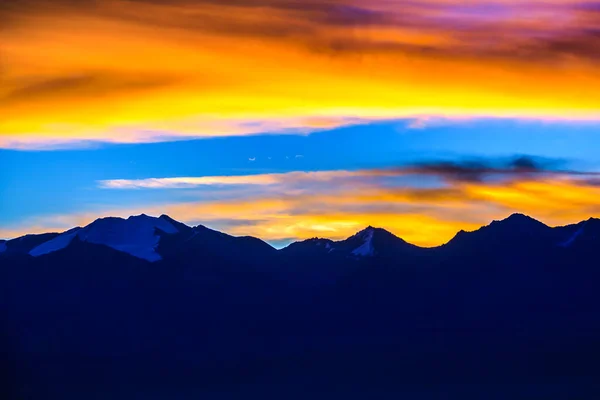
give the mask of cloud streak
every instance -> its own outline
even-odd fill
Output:
[[[492,179],[509,180],[519,180],[543,175],[584,176],[591,181],[597,172],[584,172],[557,168],[561,166],[561,161],[541,159],[525,156],[521,156],[505,160],[491,160],[481,159],[454,161],[432,161],[395,167],[349,171],[343,170],[329,171],[274,173],[266,174],[223,176],[183,177],[102,180],[97,183],[101,188],[110,189],[182,189],[206,186],[263,185],[284,185],[288,187],[301,188],[322,183],[331,184],[337,187],[344,187],[348,185],[369,185],[375,182],[381,183],[380,179],[400,177],[433,177],[448,183],[481,182]]]
[[[99,186],[106,189],[170,189],[191,188],[205,186],[250,185],[270,185],[294,182],[301,183],[330,181],[346,177],[359,176],[362,174],[346,171],[322,171],[320,172],[294,172],[274,174],[263,174],[231,176],[180,177],[168,178],[158,178],[136,179],[131,180],[125,179],[103,180],[98,182]]]
[[[596,72],[600,52],[598,3],[567,0],[479,1],[452,2],[444,0],[408,1],[378,0],[366,3],[353,0],[168,1],[152,0],[67,1],[18,0],[0,6],[2,67],[0,88],[0,147],[25,149],[64,146],[83,141],[138,142],[173,140],[180,138],[254,134],[266,132],[301,133],[364,121],[401,118],[448,117],[499,117],[557,119],[600,119],[600,79]]]

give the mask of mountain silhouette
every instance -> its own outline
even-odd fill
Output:
[[[0,371],[10,371],[10,398],[78,399],[97,392],[101,398],[218,398],[335,396],[428,399],[480,399],[494,393],[499,398],[595,399],[600,393],[600,313],[599,268],[600,219],[591,219],[562,227],[549,227],[527,216],[516,214],[471,232],[460,232],[442,247],[424,248],[412,245],[381,228],[368,227],[341,241],[318,238],[297,242],[278,250],[258,238],[232,236],[201,226],[190,227],[164,215],[157,217],[103,218],[62,233],[30,235],[0,243],[0,350],[4,355]]]
[[[272,255],[277,251],[262,240],[251,237],[236,237],[202,226],[190,227],[167,216],[153,217],[143,214],[125,219],[112,217],[101,218],[82,228],[76,227],[62,233],[51,233],[25,236],[1,242],[0,255],[18,254],[36,257],[67,248],[75,236],[85,242],[104,245],[153,262],[161,260],[163,253],[172,256],[184,253],[220,253],[224,256],[233,253],[246,253],[247,258]],[[459,231],[448,243],[433,249],[420,248],[407,242],[384,229],[369,226],[344,240],[336,241],[324,238],[315,238],[293,243],[277,252],[298,257],[311,255],[330,256],[343,256],[349,258],[371,258],[407,255],[411,253],[439,252],[445,249],[470,247],[474,250],[483,250],[501,249],[505,246],[519,247],[540,245],[569,247],[577,243],[586,243],[594,240],[600,232],[600,220],[594,218],[567,226],[552,228],[528,216],[521,214],[513,214],[505,219],[493,222],[472,232]]]

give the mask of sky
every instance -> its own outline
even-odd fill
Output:
[[[0,238],[67,229],[104,216],[167,215],[191,225],[201,224],[236,235],[255,235],[278,247],[295,240],[313,237],[344,238],[369,225],[383,227],[414,244],[434,247],[450,239],[459,229],[470,230],[520,211],[551,225],[564,225],[600,215],[600,50],[600,2],[565,0],[484,1],[324,0],[54,0],[16,0],[0,4],[0,210]]]

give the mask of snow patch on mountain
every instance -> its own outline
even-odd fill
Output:
[[[51,253],[62,249],[68,246],[82,228],[74,228],[61,234],[53,239],[38,246],[33,249],[29,252],[30,255],[35,257]]]
[[[364,242],[363,244],[352,251],[352,254],[358,256],[374,256],[374,247],[372,242],[374,234],[374,229],[369,228],[359,234],[363,236]]]
[[[151,262],[157,261],[162,258],[155,250],[159,242],[160,238],[156,231],[156,228],[168,234],[178,233],[178,229],[165,219],[143,215],[133,216],[126,219],[112,217],[99,219],[83,228],[79,228],[66,232],[51,240],[35,248],[29,253],[33,256],[38,256],[62,249],[69,245],[76,236],[83,242],[105,245],[114,249]]]
[[[310,240],[312,242],[317,246],[320,247],[324,247],[325,249],[329,249],[333,246],[331,246],[331,241],[328,239],[319,238],[315,238]]]
[[[573,233],[567,240],[560,244],[560,245],[564,247],[568,247],[572,245],[578,237],[582,235],[584,232],[587,224],[587,220],[586,222],[582,223],[580,228]]]

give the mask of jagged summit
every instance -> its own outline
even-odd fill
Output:
[[[162,259],[155,249],[160,239],[159,232],[167,234],[175,234],[180,230],[166,219],[161,217],[152,217],[142,214],[135,216],[131,216],[126,219],[115,217],[100,218],[82,228],[77,227],[61,234],[49,241],[41,244],[31,250],[29,254],[36,257],[60,250],[68,246],[76,236],[81,241],[96,244],[105,245],[112,248],[149,261],[157,261]]]
[[[543,246],[547,243],[555,245],[562,240],[561,237],[567,235],[563,232],[559,232],[559,228],[552,228],[537,220],[531,217],[521,213],[515,213],[502,220],[494,220],[488,225],[482,227],[474,231],[467,231],[461,230],[447,243],[440,247],[450,247],[459,249],[462,251],[480,251],[493,249],[498,252],[507,252],[512,249],[530,246],[534,246],[538,247]]]
[[[540,230],[551,229],[550,227],[539,221],[531,217],[521,213],[514,213],[506,218],[499,220],[494,220],[489,224],[481,227],[473,231],[467,231],[462,229],[458,231],[454,238],[469,236],[470,235],[477,232],[488,231],[493,231],[495,234],[501,232],[521,232],[533,230]]]
[[[344,250],[353,256],[360,257],[371,257],[397,251],[399,249],[405,249],[409,247],[414,248],[415,246],[409,244],[402,239],[396,236],[390,232],[382,228],[377,228],[372,226],[368,226],[347,239],[336,243],[335,248]]]
[[[498,224],[506,225],[510,225],[516,227],[535,226],[548,228],[545,224],[531,217],[521,213],[513,213],[508,217],[502,220],[495,220],[489,225],[500,225]]]
[[[359,231],[347,239],[349,239],[353,237],[363,237],[369,235],[383,235],[392,236],[397,238],[397,236],[383,228],[375,227],[374,227],[370,225],[365,228]]]
[[[373,239],[375,235],[375,229],[369,226],[369,227],[362,231],[356,235],[363,240],[363,244],[351,251],[351,253],[356,256],[373,256],[375,252],[375,247],[373,243]]]
[[[293,252],[297,254],[318,253],[325,253],[337,256],[368,257],[374,256],[386,251],[385,247],[401,244],[408,244],[385,229],[368,226],[349,237],[343,240],[335,241],[329,239],[316,237],[292,243],[282,250],[286,252]]]
[[[314,237],[305,240],[294,242],[280,250],[287,254],[293,254],[297,256],[307,256],[325,254],[333,253],[335,250],[335,243],[337,243],[332,240],[318,237]]]
[[[158,218],[160,219],[168,222],[175,227],[180,231],[188,231],[192,229],[191,227],[183,223],[176,220],[168,215],[164,214],[163,214]]]

